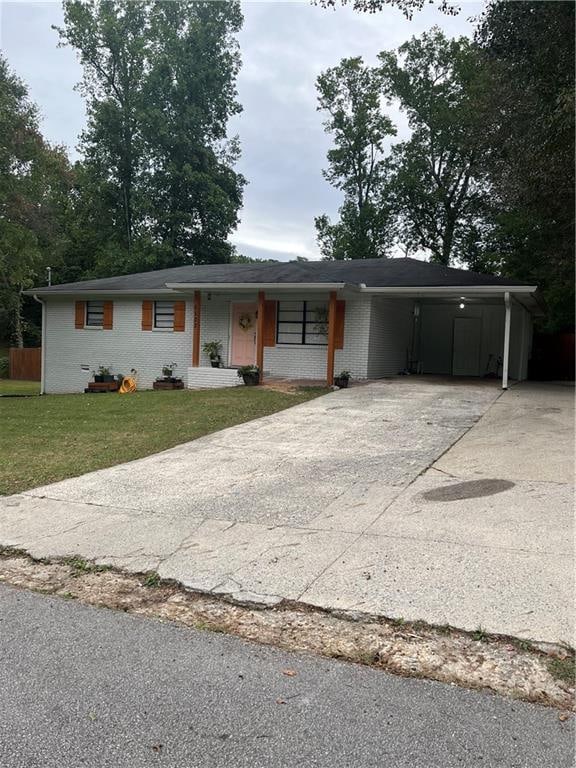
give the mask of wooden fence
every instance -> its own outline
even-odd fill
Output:
[[[16,380],[41,381],[41,357],[42,351],[40,347],[35,348],[9,348],[9,378]]]

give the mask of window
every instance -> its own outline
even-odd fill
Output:
[[[174,302],[168,301],[154,301],[154,329],[168,329],[172,330],[174,327]]]
[[[278,302],[277,326],[277,344],[308,345],[327,345],[327,332],[328,302],[313,300],[311,301],[282,301]]]
[[[91,327],[102,328],[104,323],[104,301],[86,301],[86,321],[85,323],[86,327]]]

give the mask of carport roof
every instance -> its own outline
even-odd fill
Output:
[[[34,288],[25,293],[41,295],[96,293],[144,293],[191,288],[242,287],[286,287],[290,286],[335,288],[347,286],[368,289],[485,288],[493,287],[499,292],[508,288],[519,287],[528,292],[536,288],[517,280],[454,268],[410,258],[339,261],[289,262],[282,263],[190,265],[161,270]]]

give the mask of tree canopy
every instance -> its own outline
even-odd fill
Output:
[[[0,186],[0,318],[11,334],[15,345],[22,346],[30,328],[22,314],[22,290],[32,286],[40,271],[60,256],[63,219],[70,179],[70,172],[65,152],[60,148],[50,146],[41,136],[37,110],[30,101],[26,87],[10,69],[5,59],[0,56]]]
[[[316,0],[319,5],[326,8],[334,8],[337,4],[346,5],[351,5],[355,11],[372,14],[378,13],[387,7],[391,7],[399,9],[407,18],[412,19],[414,12],[420,11],[429,4],[434,3],[434,0]],[[457,15],[460,11],[460,7],[455,3],[450,0],[438,0],[437,3],[439,10],[448,15]]]
[[[88,124],[79,141],[83,159],[78,178],[79,205],[85,215],[92,211],[96,250],[93,273],[100,274],[202,262],[226,261],[232,252],[226,238],[237,223],[244,178],[233,170],[239,155],[238,139],[227,140],[227,120],[241,110],[234,87],[241,60],[235,36],[243,23],[239,3],[146,0],[136,3],[126,0],[64,0],[64,26],[58,30],[61,43],[76,49],[85,72],[79,88],[87,101]],[[84,215],[84,230],[90,224]]]
[[[339,221],[333,223],[324,215],[316,219],[319,247],[326,258],[365,258],[390,253],[390,235],[394,235],[396,248],[408,254],[418,251],[439,262],[502,274],[541,286],[549,309],[546,327],[551,330],[574,327],[574,5],[566,2],[509,2],[493,0],[477,24],[475,39],[450,39],[437,28],[409,40],[396,51],[382,51],[375,66],[369,67],[359,59],[347,59],[318,78],[319,108],[329,114],[324,127],[335,139],[328,156],[327,181],[344,192]],[[371,145],[365,127],[367,114],[371,125],[387,126],[376,145],[378,174],[368,212],[370,224],[383,234],[378,250],[368,238],[357,235],[360,217],[353,193],[364,175],[362,159]],[[410,136],[402,141],[391,141],[394,131],[388,112],[391,103],[397,104],[408,120]],[[346,74],[352,61],[361,72],[354,95],[349,95]]]
[[[338,66],[328,70],[318,77],[319,109],[327,113],[324,128],[334,136],[334,148],[328,152],[329,168],[324,173],[326,179],[344,193],[344,202],[340,210],[340,221],[333,225],[325,214],[316,218],[316,225],[321,252],[325,257],[338,259],[386,256],[392,244],[393,231],[384,192],[389,174],[388,165],[384,157],[386,137],[396,134],[390,119],[380,111],[380,97],[381,85],[379,73],[373,69],[364,65],[362,58],[344,59]]]
[[[574,112],[575,8],[573,2],[532,2],[512,3],[499,0],[489,5],[478,25],[476,37],[490,81],[483,148],[483,162],[489,179],[492,202],[492,217],[487,246],[483,255],[489,268],[495,267],[504,273],[540,285],[548,305],[548,328],[553,329],[569,328],[574,326]]]

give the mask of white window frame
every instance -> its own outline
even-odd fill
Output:
[[[158,300],[153,302],[153,330],[159,332],[171,332],[174,330],[175,310],[175,301]],[[172,322],[170,326],[157,326],[157,315],[161,314],[167,317],[171,314]],[[157,304],[171,305],[172,309],[171,313],[167,312],[157,313]]]
[[[84,327],[88,329],[92,329],[99,330],[103,329],[104,319],[104,301],[96,300],[87,300],[85,304],[85,312]],[[89,323],[90,306],[95,304],[101,305],[101,313],[102,317],[101,324],[97,325],[93,323]]]

